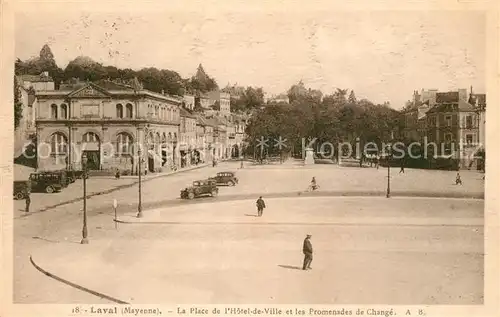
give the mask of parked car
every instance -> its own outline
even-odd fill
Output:
[[[66,177],[67,181],[68,184],[73,183],[77,180],[75,179],[81,179],[83,175],[83,171],[67,170],[63,170],[64,173],[66,173]]]
[[[220,172],[214,177],[209,178],[209,180],[213,180],[218,185],[222,185],[233,186],[237,184],[238,184],[238,178],[236,177],[234,172]]]
[[[60,191],[67,186],[68,182],[66,178],[66,173],[59,171],[54,171],[52,172],[48,171],[43,172],[38,172],[30,174],[30,178],[29,178],[31,185],[31,190],[34,192],[42,192],[51,193],[55,192]]]
[[[14,181],[13,186],[13,193],[14,199],[18,200],[25,199],[27,195],[31,190],[30,181]]]
[[[193,182],[192,186],[186,188],[181,191],[181,199],[191,199],[196,198],[202,196],[209,195],[215,198],[218,194],[218,189],[215,182],[212,180],[201,180]]]

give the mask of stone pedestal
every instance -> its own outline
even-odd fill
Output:
[[[304,163],[305,165],[309,165],[314,164],[314,160],[313,149],[309,148],[308,147],[305,151],[305,158]]]

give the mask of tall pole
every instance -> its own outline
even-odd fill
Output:
[[[139,186],[138,195],[139,193],[138,202],[138,209],[137,218],[142,218],[142,187],[141,183],[142,165],[142,152],[140,148],[138,152],[139,160],[138,168],[139,182]]]
[[[390,148],[388,148],[387,163],[388,163],[387,178],[387,189],[386,198],[390,198],[390,157],[391,159],[390,152]]]
[[[83,222],[82,237],[81,244],[87,244],[89,243],[88,239],[87,218],[86,197],[87,198],[86,188],[87,170],[87,157],[85,153],[84,153],[82,157],[83,173]]]
[[[240,148],[239,149],[240,153],[240,157],[241,161],[240,164],[240,168],[244,168],[244,162],[243,164],[244,156],[244,151],[243,146],[244,145],[240,144]]]

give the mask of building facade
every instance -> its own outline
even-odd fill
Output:
[[[180,116],[181,120],[180,125],[180,139],[179,148],[181,163],[180,168],[191,166],[197,164],[200,158],[199,147],[198,149],[196,129],[197,125],[196,120],[196,116],[186,109],[180,107]]]
[[[216,111],[221,115],[226,116],[230,114],[230,94],[222,91],[212,91],[205,94],[205,95],[209,100],[210,106],[213,106],[217,101],[219,104],[220,109]]]
[[[465,100],[466,96],[459,92],[437,93],[436,105],[429,110],[426,114],[427,133],[426,134],[428,142],[435,142],[438,146],[437,155],[446,155],[455,154],[455,157],[460,159],[463,167],[467,167],[474,161],[473,154],[476,150],[479,138],[479,122],[474,107]]]
[[[22,116],[19,125],[14,134],[14,157],[17,157],[23,153],[24,148],[31,140],[32,136],[36,135],[36,103],[37,101],[35,96],[37,91],[54,90],[54,82],[47,72],[44,72],[39,75],[20,75],[15,77],[18,84],[20,101],[22,104]]]
[[[83,153],[87,158],[89,170],[99,171],[112,171],[119,170],[126,174],[136,174],[140,172],[158,172],[168,170],[179,165],[180,161],[178,148],[181,100],[143,89],[137,82],[133,85],[120,84],[109,81],[101,81],[77,86],[73,89],[40,91],[36,93],[36,131],[38,143],[38,153],[37,158],[39,170],[81,169]],[[142,166],[139,170],[139,158]]]

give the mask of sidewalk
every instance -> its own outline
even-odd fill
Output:
[[[48,210],[61,206],[83,200],[83,180],[80,179],[60,192],[51,194],[41,193],[31,193],[31,206],[30,214]],[[99,195],[107,194],[115,191],[134,186],[138,183],[138,176],[122,177],[118,179],[103,176],[101,177],[92,177],[87,180],[87,198]],[[202,168],[209,165],[203,164],[178,170],[174,172],[170,172],[154,174],[150,174],[143,176],[141,180],[143,183],[155,179],[179,173]],[[15,218],[25,215],[25,200],[14,200],[14,206],[13,213]]]

